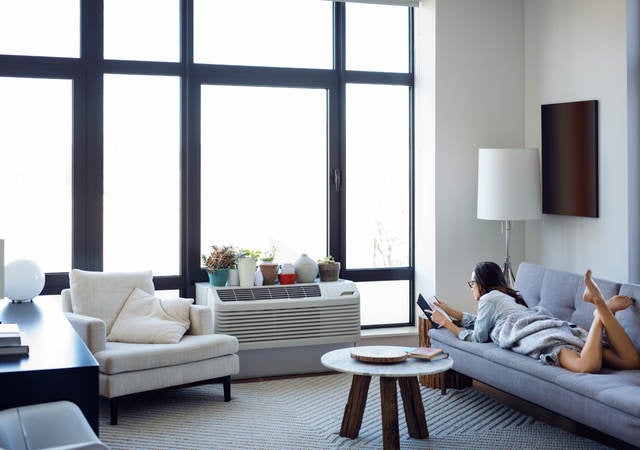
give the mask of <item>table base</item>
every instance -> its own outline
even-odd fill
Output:
[[[408,430],[411,438],[424,439],[429,437],[423,403],[417,377],[380,377],[380,392],[383,439],[384,449],[399,449],[398,403],[396,381],[399,383]],[[355,374],[353,378],[349,395],[345,408],[340,433],[342,437],[354,438],[358,436],[361,426],[369,388],[371,376],[359,375]]]

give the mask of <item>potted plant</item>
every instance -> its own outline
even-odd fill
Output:
[[[254,279],[257,261],[261,254],[261,250],[241,249],[237,256],[237,261],[239,276],[240,287],[250,287],[254,285]]]
[[[202,255],[202,260],[209,277],[210,283],[215,286],[225,286],[228,276],[228,272],[231,267],[235,266],[236,262],[236,252],[232,246],[222,246],[212,245],[210,255]]]
[[[338,281],[341,266],[340,262],[336,262],[332,256],[330,254],[324,258],[317,260],[318,264],[320,281]]]
[[[263,276],[263,285],[272,285],[276,283],[277,276],[278,272],[278,265],[274,262],[276,251],[276,247],[274,244],[271,249],[262,253],[260,259],[261,263],[259,267]]]

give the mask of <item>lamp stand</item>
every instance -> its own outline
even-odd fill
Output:
[[[512,288],[514,287],[515,280],[511,266],[511,262],[509,252],[509,247],[511,224],[511,220],[504,220],[505,238],[505,260],[503,268],[503,274],[508,286]]]

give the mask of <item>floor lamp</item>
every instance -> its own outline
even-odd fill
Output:
[[[503,270],[507,283],[513,288],[514,280],[509,253],[511,221],[537,219],[541,217],[541,199],[539,149],[495,148],[479,148],[478,179],[477,218],[487,220],[499,220],[504,222],[505,238],[505,259]]]

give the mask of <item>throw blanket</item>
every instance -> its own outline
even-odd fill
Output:
[[[536,308],[519,311],[512,314],[500,325],[496,326],[491,333],[492,340],[500,346],[531,357],[536,358],[547,364],[558,365],[558,354],[562,348],[568,348],[580,352],[585,343],[588,332],[568,322],[553,317],[542,308]]]

